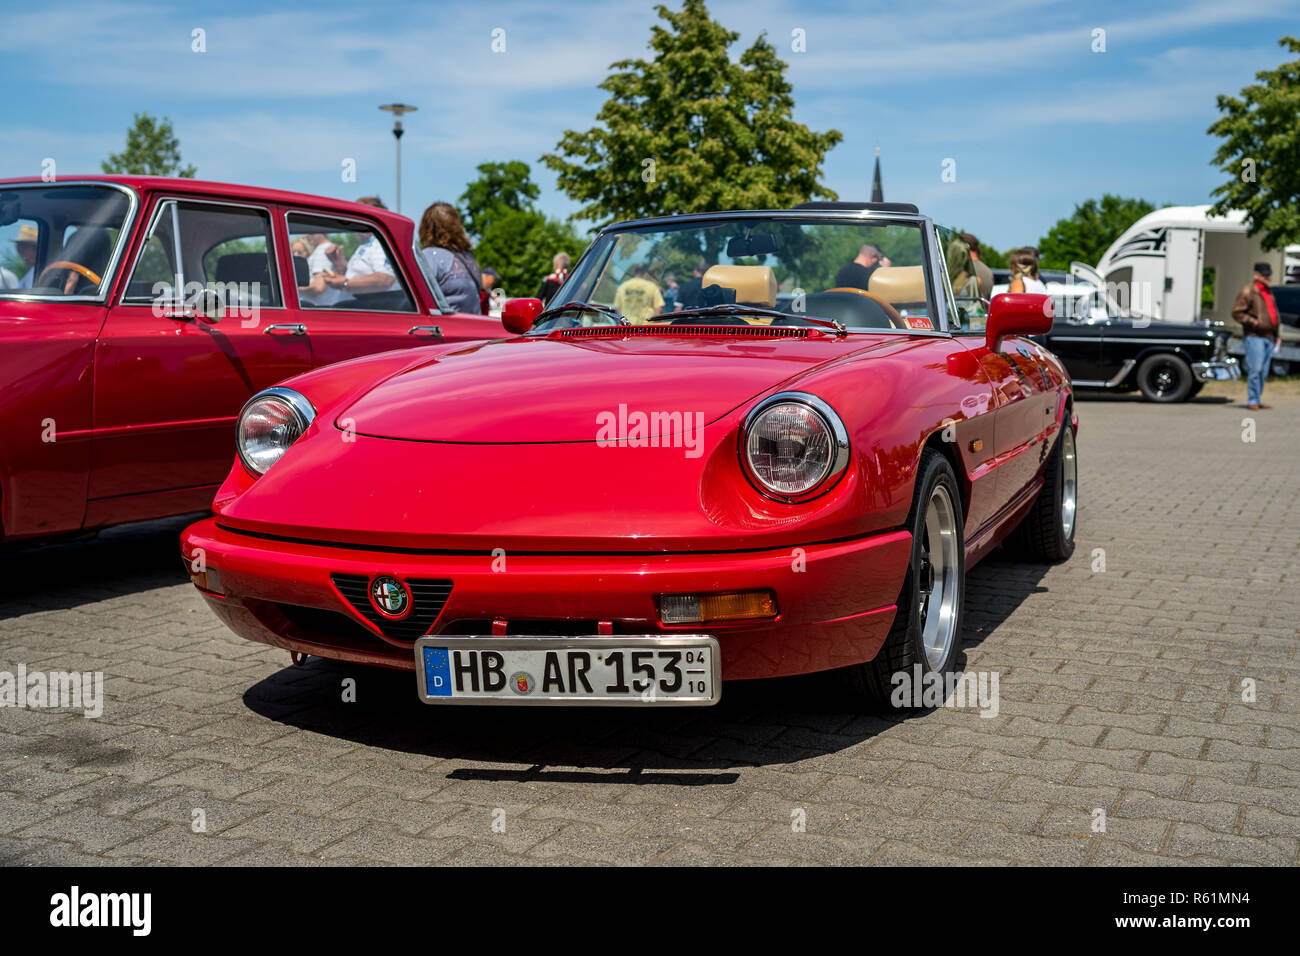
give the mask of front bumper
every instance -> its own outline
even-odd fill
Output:
[[[1192,370],[1198,381],[1204,382],[1211,381],[1225,381],[1238,379],[1241,375],[1240,367],[1235,358],[1229,357],[1221,360],[1193,363]]]
[[[843,667],[873,659],[889,631],[911,548],[911,534],[901,530],[854,540],[773,551],[702,554],[411,553],[269,539],[221,527],[218,518],[206,518],[182,533],[182,557],[195,583],[218,616],[241,637],[299,653],[414,671],[414,645],[421,633],[474,634],[713,634],[721,645],[723,680],[784,676]],[[391,575],[442,602],[429,625],[399,636],[384,632],[349,602],[339,581],[371,580],[377,575]],[[663,625],[656,598],[661,594],[747,590],[769,587],[776,595],[778,615],[770,619],[732,623]]]

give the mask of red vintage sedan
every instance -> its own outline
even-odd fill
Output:
[[[1056,358],[1024,336],[1051,327],[1051,300],[1035,295],[999,295],[988,311],[956,301],[944,264],[948,234],[905,204],[811,204],[787,211],[734,212],[626,222],[602,230],[546,312],[536,300],[512,300],[505,311],[515,338],[360,359],[300,376],[256,396],[240,414],[235,465],[214,500],[215,515],[183,533],[183,558],[209,605],[238,635],[292,652],[415,671],[420,697],[430,703],[711,705],[724,681],[842,669],[852,686],[872,697],[886,697],[896,672],[949,675],[957,659],[966,569],[1004,540],[1038,560],[1062,560],[1074,550],[1077,419],[1068,379]]]
[[[230,436],[239,410],[251,395],[283,379],[338,360],[412,346],[501,336],[501,324],[487,316],[456,314],[421,268],[410,219],[370,206],[293,193],[183,179],[97,176],[68,181],[0,180],[0,343],[0,387],[5,415],[0,435],[0,536],[6,543],[90,531],[118,523],[205,510],[228,468]]]

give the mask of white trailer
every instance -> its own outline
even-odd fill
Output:
[[[1236,294],[1251,279],[1255,262],[1267,261],[1272,268],[1273,284],[1285,283],[1287,262],[1300,252],[1296,246],[1283,250],[1264,251],[1258,236],[1249,236],[1243,212],[1230,210],[1226,216],[1211,216],[1208,205],[1161,208],[1141,218],[1112,243],[1094,269],[1075,262],[1071,271],[1082,280],[1101,285],[1126,311],[1153,321],[1222,323],[1234,336],[1233,352],[1239,355],[1241,326],[1230,315]],[[1275,372],[1300,361],[1300,331],[1283,325],[1283,348],[1276,355]]]

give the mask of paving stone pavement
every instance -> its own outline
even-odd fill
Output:
[[[969,573],[963,667],[999,674],[998,715],[946,708],[905,717],[856,711],[821,677],[727,685],[720,705],[710,710],[603,710],[433,709],[416,702],[413,676],[318,661],[291,668],[287,654],[236,639],[210,614],[178,566],[175,520],[107,532],[95,540],[0,556],[0,669],[103,671],[104,715],[91,720],[74,711],[0,709],[0,864],[944,864],[1297,864],[1300,860],[1300,714],[1296,653],[1300,598],[1300,399],[1276,399],[1268,412],[1209,398],[1172,408],[1108,395],[1081,401],[1079,546],[1069,563],[1041,568],[994,556]],[[358,702],[342,702],[342,682],[356,679]],[[1255,419],[1254,441],[1244,441],[1247,415]]]

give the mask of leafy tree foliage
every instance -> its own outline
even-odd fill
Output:
[[[727,49],[740,37],[711,18],[703,0],[686,0],[679,12],[658,4],[656,11],[665,24],[652,27],[652,58],[617,61],[600,88],[610,93],[596,117],[597,125],[585,132],[565,131],[555,151],[541,158],[557,175],[560,190],[583,205],[576,217],[596,221],[741,208],[785,208],[812,198],[838,198],[819,181],[826,152],[843,139],[838,130],[817,133],[792,119],[792,87],[785,75],[786,66],[763,34],[733,63]]]
[[[480,176],[468,185],[460,199],[463,222],[471,235],[482,236],[492,224],[494,218],[504,213],[528,211],[540,195],[539,187],[531,181],[529,165],[518,160],[501,163],[483,163],[476,168]]]
[[[1039,243],[1040,269],[1068,270],[1071,262],[1076,260],[1094,266],[1108,247],[1122,232],[1143,216],[1155,210],[1156,206],[1144,200],[1105,194],[1100,200],[1090,199],[1076,207],[1072,216],[1059,220]]]
[[[462,219],[475,244],[475,256],[481,267],[497,269],[500,287],[512,296],[530,296],[536,291],[543,277],[551,271],[555,253],[567,252],[575,261],[587,243],[569,225],[546,216],[533,205],[539,194],[539,187],[532,182],[528,165],[517,160],[503,163],[485,163],[476,167],[479,175],[458,199]]]
[[[1218,199],[1211,211],[1221,215],[1230,209],[1243,210],[1252,233],[1262,233],[1261,244],[1268,250],[1300,242],[1300,58],[1273,69],[1256,72],[1258,83],[1245,87],[1238,98],[1219,94],[1216,105],[1223,115],[1210,126],[1207,132],[1222,139],[1213,161],[1229,179],[1212,192]],[[1278,43],[1294,54],[1300,54],[1300,38],[1285,36]]]
[[[107,160],[100,164],[104,173],[161,176],[192,178],[197,174],[194,165],[181,165],[179,141],[174,134],[169,118],[156,119],[146,112],[135,114],[133,125],[127,132],[126,147],[122,152],[110,154]]]

